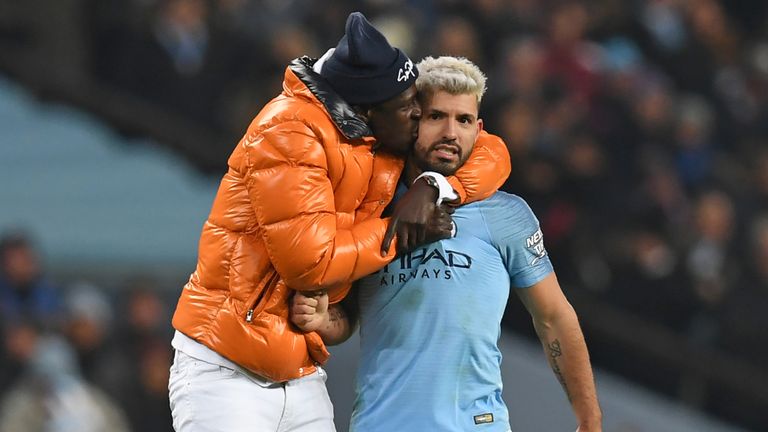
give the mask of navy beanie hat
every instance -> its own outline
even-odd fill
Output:
[[[418,70],[406,54],[397,48],[392,47],[383,35],[371,25],[362,13],[354,12],[346,19],[345,35],[341,38],[332,55],[323,63],[320,73],[346,102],[353,105],[370,105],[383,102],[399,95],[413,85],[418,75]]]

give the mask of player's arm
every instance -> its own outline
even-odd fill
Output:
[[[511,284],[531,315],[536,332],[544,348],[549,364],[567,395],[579,424],[579,432],[601,431],[601,413],[598,403],[594,381],[586,345],[574,310],[563,294],[544,246],[544,240],[538,220],[522,198],[506,194],[499,194],[483,214],[493,244],[497,246],[510,276]]]
[[[357,325],[357,311],[356,290],[353,289],[350,294],[341,302],[329,306],[327,293],[323,291],[307,292],[296,292],[291,302],[290,318],[292,322],[304,332],[317,332],[323,340],[326,345],[338,345],[347,340],[353,333]]]
[[[531,315],[536,332],[543,346],[548,362],[570,401],[579,425],[578,431],[583,432],[601,431],[601,413],[597,398],[596,389],[586,344],[575,311],[562,292],[554,271],[543,279],[527,289],[519,289],[515,291]]]

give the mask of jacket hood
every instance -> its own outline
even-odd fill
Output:
[[[358,139],[373,135],[372,131],[362,117],[357,114],[347,102],[338,95],[325,80],[311,68],[316,60],[307,56],[303,56],[292,61],[289,68],[323,106],[336,126],[347,139]]]

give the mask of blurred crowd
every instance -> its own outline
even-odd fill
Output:
[[[319,2],[304,0],[92,0],[85,7],[90,35],[93,76],[180,112],[211,127],[230,132],[234,143],[262,104],[279,93],[284,68],[291,59],[305,54],[317,57],[337,42],[349,10],[361,10],[413,59],[429,55],[462,55],[479,64],[489,77],[489,90],[481,112],[488,130],[505,138],[513,159],[513,174],[504,188],[527,199],[541,220],[550,252],[565,286],[584,290],[683,334],[696,343],[722,348],[759,366],[768,365],[768,344],[754,344],[768,324],[768,156],[768,9],[764,1],[723,2],[715,0],[475,0],[379,0]]]
[[[692,344],[718,349],[764,370],[768,361],[768,344],[762,343],[768,324],[768,4],[762,0],[723,1],[713,0],[349,0],[328,2],[305,0],[81,0],[87,69],[92,78],[155,103],[232,137],[232,147],[262,105],[279,93],[285,65],[300,55],[318,57],[339,40],[349,11],[359,10],[415,60],[427,55],[461,55],[477,63],[489,76],[489,89],[480,112],[487,128],[507,141],[514,170],[504,189],[526,199],[539,217],[551,256],[565,290],[579,290],[652,322],[672,329]],[[54,329],[61,339],[47,348],[77,360],[60,374],[77,375],[104,391],[99,394],[127,412],[155,413],[154,398],[165,397],[168,352],[166,311],[150,289],[139,284],[126,290],[119,311],[86,284],[65,295],[40,279],[22,303],[2,301],[9,366],[1,367],[3,384],[19,377],[16,371],[40,345],[42,331]],[[39,390],[31,380],[18,391]],[[27,307],[26,319],[17,319],[19,307]]]
[[[0,237],[0,331],[2,335],[0,350],[0,430],[7,432],[47,431],[52,432],[127,432],[131,431],[172,432],[167,390],[169,368],[172,358],[169,301],[161,297],[161,290],[150,281],[139,278],[127,281],[116,292],[79,280],[62,287],[45,273],[39,252],[29,236],[20,232],[9,232]]]

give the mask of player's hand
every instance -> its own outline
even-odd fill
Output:
[[[325,290],[302,292],[297,291],[292,298],[291,302],[290,319],[298,328],[305,332],[309,332],[316,331],[328,323],[329,316],[328,312],[329,302],[329,297]]]
[[[410,187],[408,191],[395,205],[382,245],[381,251],[382,255],[386,255],[396,234],[398,239],[397,244],[398,254],[411,250],[423,244],[440,239],[435,237],[435,230],[428,228],[432,223],[436,207],[435,203],[438,195],[438,190],[427,184],[425,180],[419,179]],[[446,238],[450,236],[450,231],[448,236],[439,238]]]

